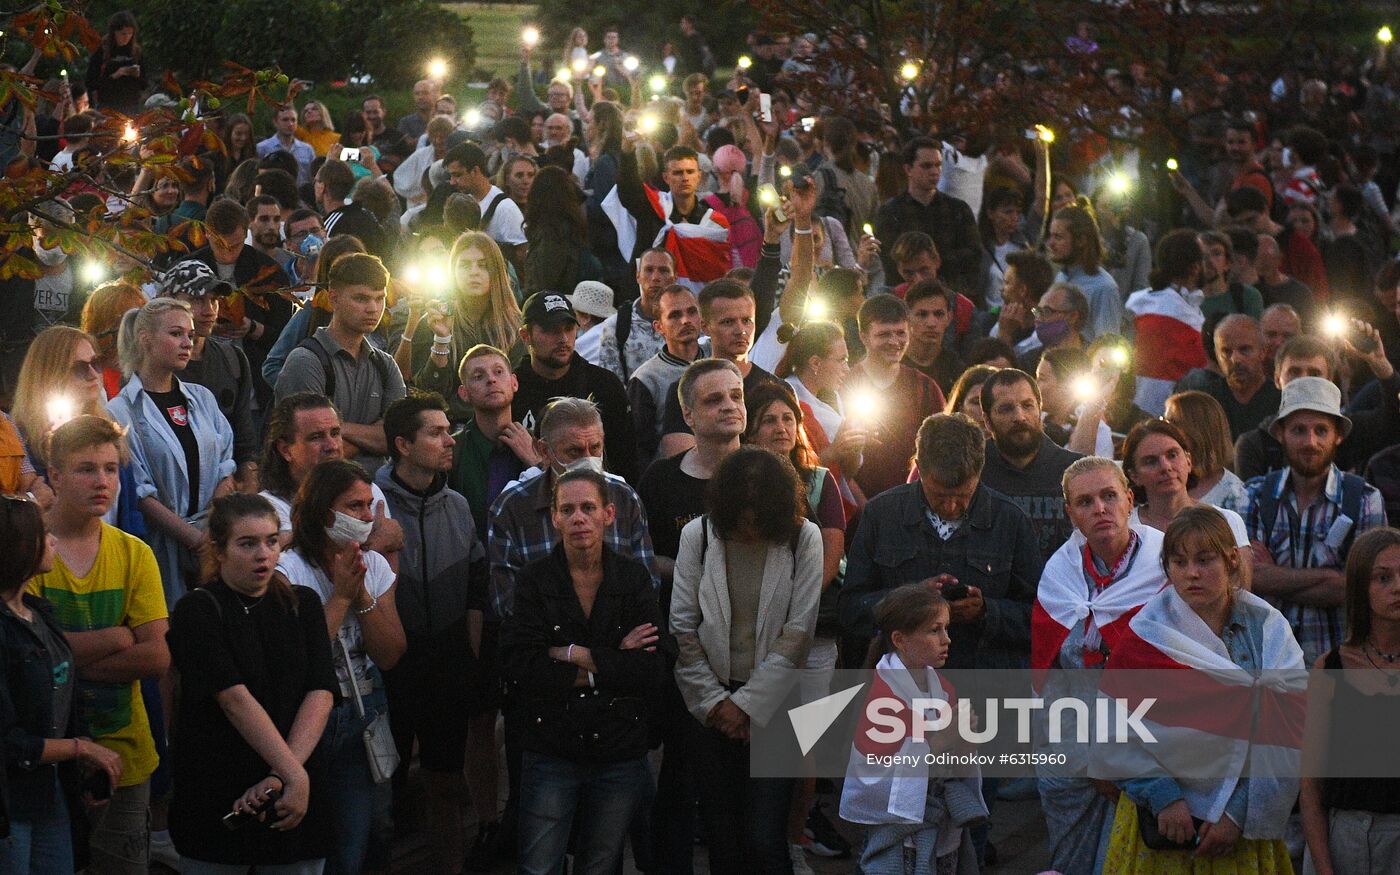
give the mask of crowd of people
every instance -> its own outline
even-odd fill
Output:
[[[805,702],[828,695],[836,667],[875,667],[892,697],[954,696],[938,669],[1026,669],[1050,692],[1056,671],[1172,666],[1218,673],[1345,667],[1307,714],[1308,733],[1383,756],[1400,665],[1400,436],[1400,264],[1391,255],[1397,208],[1376,180],[1396,176],[1396,62],[1386,51],[1331,83],[1285,77],[1257,95],[1210,81],[1178,101],[1197,108],[1171,183],[1179,212],[1148,221],[1117,181],[1140,166],[1137,151],[1003,131],[955,132],[822,105],[839,67],[834,38],[756,33],[734,75],[721,81],[696,19],[683,18],[652,82],[610,27],[597,48],[576,28],[556,64],[525,39],[518,72],[469,109],[429,78],[413,87],[415,111],[392,123],[375,94],[339,121],[316,99],[278,107],[266,132],[236,112],[206,119],[227,148],[182,159],[178,173],[101,160],[103,114],[172,106],[143,62],[136,17],[115,15],[85,77],[51,81],[8,157],[69,175],[63,193],[29,210],[37,278],[0,278],[0,544],[0,724],[7,788],[0,873],[144,873],[153,861],[187,873],[386,873],[396,835],[422,825],[432,872],[490,871],[513,858],[521,873],[617,872],[626,848],[639,871],[687,875],[701,839],[713,873],[810,873],[809,857],[858,857],[862,872],[967,873],[995,865],[996,799],[1039,797],[1049,837],[1049,867],[1066,875],[1166,871],[1383,873],[1400,865],[1400,778],[1254,779],[1236,770],[1202,783],[1156,765],[1109,783],[1070,768],[1026,780],[845,780],[835,825],[815,779],[751,777],[750,733],[771,723],[793,671]],[[97,284],[67,243],[75,217],[96,212],[167,235],[169,250],[151,263],[120,252]],[[1132,90],[1157,86],[1110,70]]]

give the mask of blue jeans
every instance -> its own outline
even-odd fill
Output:
[[[561,870],[577,814],[579,823],[572,873],[576,875],[610,875],[620,867],[624,844],[635,808],[650,777],[643,758],[604,764],[576,763],[527,750],[522,753],[521,794],[519,808],[519,874],[524,875],[553,875]]]
[[[74,867],[70,823],[63,791],[56,779],[52,804],[49,810],[30,820],[11,819],[9,838],[0,839],[0,875],[72,875]]]
[[[376,784],[371,777],[363,735],[364,730],[377,715],[388,711],[386,694],[376,672],[372,672],[376,679],[376,689],[363,697],[366,714],[363,720],[357,714],[353,698],[347,698],[330,712],[318,749],[324,768],[324,798],[335,840],[326,859],[325,871],[337,875],[353,875],[365,869],[387,869],[392,826],[391,819],[392,792],[390,783]]]
[[[750,778],[749,745],[731,739],[713,728],[701,729],[696,751],[697,775],[701,815],[706,827],[711,875],[792,875],[792,864],[787,841],[787,822],[796,781],[789,778]]]

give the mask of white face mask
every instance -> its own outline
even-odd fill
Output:
[[[373,526],[373,522],[367,522],[338,511],[334,513],[334,524],[325,530],[328,536],[337,546],[347,546],[351,544],[362,545],[368,540]]]
[[[36,255],[41,264],[51,267],[59,265],[68,257],[66,252],[60,247],[56,246],[50,248],[35,240],[34,250]]]
[[[602,475],[604,472],[603,457],[584,456],[562,467],[557,473],[562,474],[570,471],[579,470],[589,470]]]

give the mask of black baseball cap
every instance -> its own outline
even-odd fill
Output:
[[[522,309],[523,323],[547,328],[556,326],[565,322],[578,322],[573,306],[565,296],[556,292],[540,291],[527,298]]]

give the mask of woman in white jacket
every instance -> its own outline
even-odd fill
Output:
[[[690,522],[682,531],[669,622],[680,652],[675,675],[689,712],[704,725],[697,748],[701,810],[708,834],[711,873],[792,873],[785,826],[795,781],[785,778],[750,778],[748,742],[752,725],[764,726],[778,709],[807,653],[815,626],[822,579],[822,546],[819,528],[807,518],[805,491],[789,461],[766,450],[746,446],[724,459],[708,486],[708,514]]]

